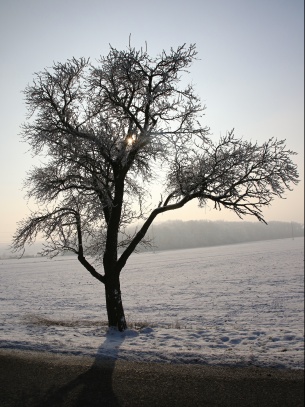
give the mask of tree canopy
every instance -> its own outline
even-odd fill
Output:
[[[95,66],[86,58],[74,58],[64,63],[54,63],[53,67],[35,74],[33,83],[27,86],[24,93],[28,110],[27,120],[22,129],[23,138],[31,147],[34,154],[45,156],[45,161],[29,173],[25,183],[29,197],[37,201],[39,209],[19,224],[13,242],[15,250],[22,249],[26,243],[32,243],[40,233],[46,242],[43,253],[51,256],[67,250],[76,253],[80,262],[98,279],[106,284],[109,275],[118,276],[130,255],[140,243],[146,244],[145,235],[153,220],[161,213],[179,208],[195,198],[201,207],[211,200],[217,209],[224,207],[232,210],[240,217],[251,215],[264,222],[262,209],[298,182],[298,171],[291,158],[295,153],[286,148],[285,142],[272,137],[261,145],[236,137],[232,130],[218,140],[211,139],[208,127],[202,125],[204,108],[192,85],[182,86],[181,75],[187,73],[196,56],[196,45],[183,45],[152,58],[144,49],[138,50],[130,46],[122,52],[111,47],[108,55],[100,58]],[[162,199],[157,203],[149,203],[151,183],[157,180],[163,187]],[[138,221],[139,227],[134,236],[126,233],[126,226]],[[98,271],[89,258],[103,264],[104,272]],[[119,233],[125,237],[119,240]]]

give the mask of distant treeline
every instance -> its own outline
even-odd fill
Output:
[[[148,233],[154,247],[158,250],[164,250],[190,248],[230,244],[254,241],[276,239],[300,237],[304,235],[304,225],[293,222],[283,222],[275,221],[268,223],[268,225],[258,222],[247,222],[243,221],[239,222],[215,221],[180,221],[169,221],[151,226]]]
[[[215,221],[177,221],[169,221],[151,226],[146,237],[151,241],[151,246],[146,248],[142,247],[137,248],[141,251],[164,250],[170,250],[191,248],[222,245],[254,241],[287,238],[292,238],[304,236],[304,225],[293,222],[283,222],[275,221],[268,223],[268,225],[258,222],[247,222],[243,221],[239,222]],[[25,253],[25,257],[35,257],[43,245],[40,243],[36,243],[26,249]],[[16,257],[17,256],[10,252],[8,245],[0,244],[0,259]]]

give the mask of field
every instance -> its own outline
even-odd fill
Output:
[[[124,308],[130,328],[124,333],[107,331],[104,286],[91,277],[73,257],[60,257],[53,260],[38,258],[0,260],[0,297],[1,301],[0,326],[0,348],[49,351],[58,353],[99,356],[136,361],[183,363],[195,363],[211,365],[257,366],[304,369],[304,238],[295,238],[194,249],[145,253],[133,255],[123,271],[121,284]]]

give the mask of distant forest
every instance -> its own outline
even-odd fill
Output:
[[[151,249],[161,250],[180,249],[232,244],[246,242],[275,239],[291,238],[304,236],[304,225],[293,222],[289,222],[271,221],[268,225],[258,222],[247,222],[243,221],[239,222],[215,221],[178,221],[169,221],[151,226],[148,232],[148,235],[152,241],[153,248],[143,250],[153,250]]]
[[[304,225],[293,222],[283,222],[275,221],[268,223],[268,225],[258,222],[247,222],[243,221],[239,222],[215,221],[177,221],[168,221],[150,226],[147,237],[151,240],[151,247],[140,247],[138,251],[166,250],[170,250],[222,245],[264,240],[288,238],[292,238],[304,236]],[[36,256],[43,244],[36,243],[26,249],[25,257],[29,257]],[[8,245],[0,244],[0,258],[11,258],[17,256],[9,251]],[[134,229],[128,232],[133,233]]]

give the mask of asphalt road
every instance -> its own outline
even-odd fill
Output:
[[[0,407],[45,407],[50,406],[81,407],[104,406],[156,406],[160,407],[215,406],[254,406],[263,407],[282,406],[293,407],[304,406],[304,371],[296,370],[280,370],[249,367],[245,368],[214,367],[198,365],[185,365],[138,363],[120,361],[98,360],[82,357],[53,355],[48,353],[36,353],[0,350],[0,373],[1,377],[0,396]]]

